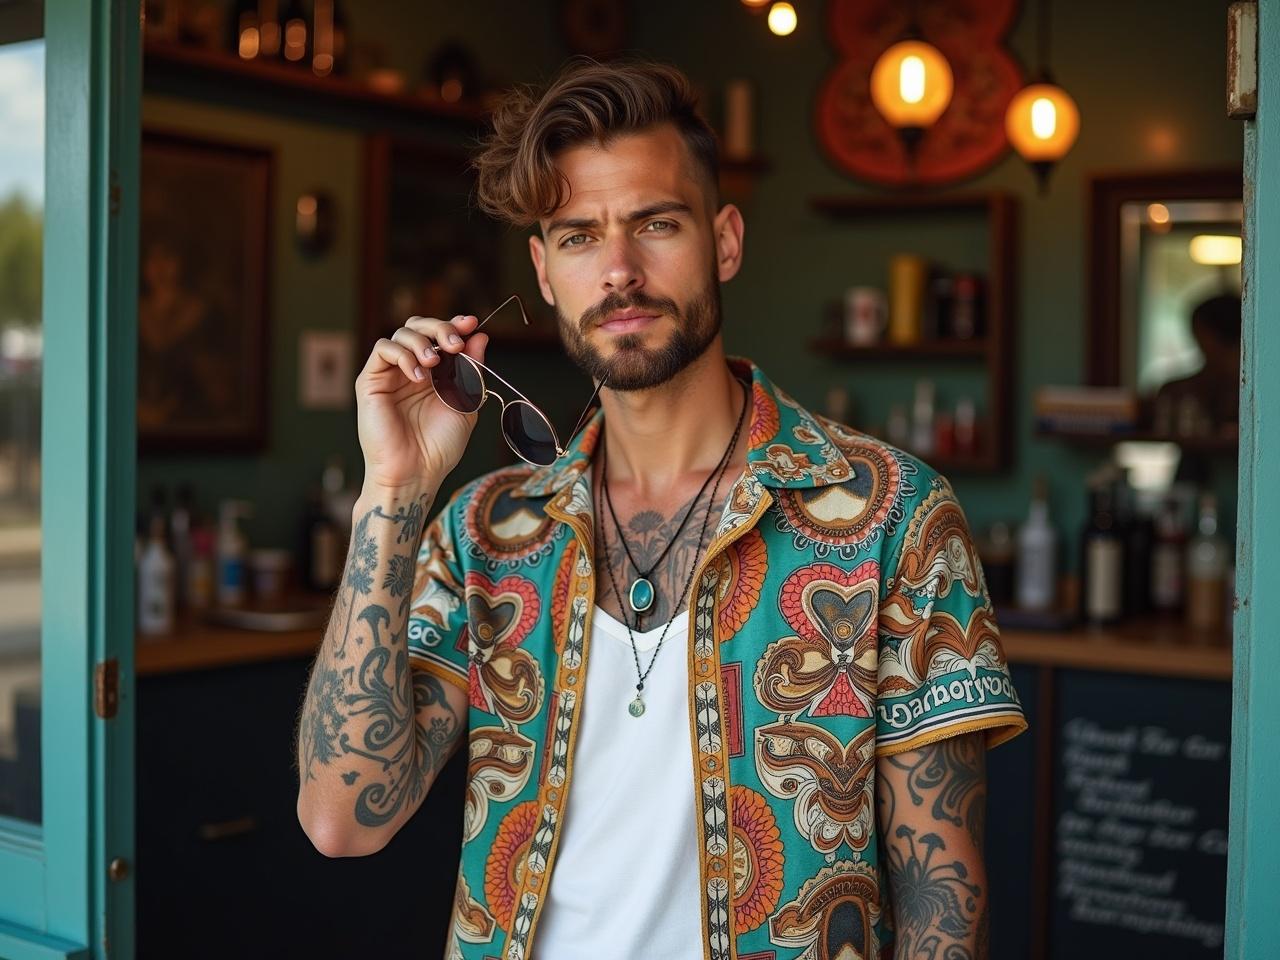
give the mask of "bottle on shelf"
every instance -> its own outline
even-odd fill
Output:
[[[203,610],[211,606],[214,600],[216,575],[215,566],[215,543],[214,532],[209,526],[201,525],[193,528],[191,536],[191,554],[187,574],[185,593],[187,608],[194,611]]]
[[[1186,546],[1187,537],[1178,500],[1173,497],[1166,497],[1161,504],[1155,522],[1151,556],[1150,587],[1152,606],[1156,614],[1171,615],[1181,611],[1184,597]]]
[[[139,560],[137,580],[137,629],[140,634],[151,636],[173,633],[175,616],[174,559],[165,542],[165,524],[163,514],[152,511],[150,516],[148,540]]]
[[[891,405],[885,428],[885,438],[892,446],[905,450],[910,444],[910,424],[905,406],[899,403]]]
[[[1057,583],[1056,564],[1057,536],[1049,517],[1048,482],[1043,474],[1035,479],[1028,517],[1019,531],[1017,570],[1015,581],[1017,607],[1032,611],[1050,611],[1056,603]]]
[[[935,429],[935,390],[933,382],[927,379],[916,380],[911,426],[911,451],[919,456],[924,457],[932,455],[934,451]]]
[[[1130,617],[1142,617],[1151,613],[1150,575],[1154,533],[1151,517],[1139,502],[1138,493],[1129,481],[1127,471],[1122,471],[1118,480],[1116,489],[1118,517],[1125,550],[1124,587],[1124,614]]]
[[[1116,515],[1113,472],[1105,471],[1091,478],[1089,516],[1081,535],[1081,588],[1080,595],[1081,617],[1085,622],[1097,625],[1115,623],[1123,614],[1124,545]]]
[[[308,495],[304,512],[302,544],[303,563],[301,567],[303,579],[307,589],[317,592],[328,592],[336,587],[341,575],[341,552],[340,531],[327,509],[321,496],[314,491]]]
[[[1196,631],[1219,632],[1225,621],[1226,576],[1230,561],[1230,553],[1226,542],[1218,532],[1217,503],[1213,493],[1205,492],[1200,495],[1197,532],[1188,542],[1186,559],[1187,585],[1186,617],[1188,625]]]
[[[187,606],[187,590],[188,572],[191,560],[192,502],[192,490],[190,484],[184,483],[179,485],[174,505],[169,515],[170,542],[175,565],[175,589],[177,610],[184,610]]]
[[[218,604],[225,607],[237,607],[244,604],[246,592],[246,567],[247,541],[238,524],[240,519],[249,515],[251,508],[249,502],[238,500],[223,500],[220,506],[217,553],[216,595]]]
[[[975,404],[971,398],[963,397],[957,401],[954,418],[955,446],[955,455],[959,458],[971,458],[977,455],[978,445]]]
[[[997,607],[1009,604],[1014,598],[1015,558],[1015,544],[1008,524],[1002,521],[992,523],[980,547],[981,561],[990,599]]]

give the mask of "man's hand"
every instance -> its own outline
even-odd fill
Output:
[[[355,383],[358,434],[364,458],[366,485],[378,489],[403,490],[407,488],[436,490],[460,460],[479,414],[461,414],[449,408],[437,395],[428,372],[440,364],[438,353],[464,353],[482,362],[488,334],[476,332],[477,318],[469,315],[448,322],[432,318],[412,317],[388,339],[378,340]],[[472,333],[464,342],[461,335]]]
[[[983,855],[986,795],[985,732],[961,735],[877,761],[877,813],[888,871],[896,939],[894,957],[902,960],[986,960],[988,953],[987,883]]]

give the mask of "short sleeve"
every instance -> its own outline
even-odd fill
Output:
[[[961,508],[946,480],[921,464],[921,491],[899,532],[896,547],[888,552],[897,562],[883,581],[879,623],[877,723],[877,753],[883,756],[919,748],[929,743],[977,730],[986,730],[989,748],[1010,739],[1028,727],[1013,685],[977,552]]]
[[[408,620],[408,650],[412,666],[424,669],[457,686],[464,691],[469,691],[467,621],[464,581],[455,546],[458,515],[464,501],[459,490],[436,515],[425,530],[416,559],[411,603]]]

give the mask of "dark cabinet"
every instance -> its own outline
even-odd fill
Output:
[[[374,954],[387,958],[436,958],[443,951],[459,855],[466,753],[461,750],[445,768],[418,812],[383,851],[369,857],[328,859],[316,851],[297,823],[293,732],[305,689],[309,659],[293,659],[140,677],[137,684],[137,941],[139,958],[333,958]]]

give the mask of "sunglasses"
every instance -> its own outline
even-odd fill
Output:
[[[500,420],[503,436],[511,450],[528,463],[538,466],[550,465],[567,452],[546,414],[520,391],[486,365],[463,353],[447,353],[432,345],[439,359],[428,371],[437,395],[451,409],[464,414],[475,413],[491,395],[503,404]],[[594,402],[606,379],[601,379],[568,438],[570,443],[586,423]],[[519,295],[512,295],[476,326],[477,331],[491,318],[514,300],[518,306],[525,326],[530,324]],[[486,374],[515,394],[515,399],[509,400],[488,387]]]

